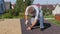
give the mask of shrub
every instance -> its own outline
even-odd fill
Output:
[[[12,18],[13,16],[9,13],[4,13],[6,14],[2,15],[2,18]]]

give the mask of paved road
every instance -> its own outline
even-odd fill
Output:
[[[57,25],[53,24],[46,20],[44,22],[45,29],[42,31],[41,32],[39,27],[32,30],[28,31],[25,29],[27,28],[24,22],[26,21],[23,19],[19,20],[22,22],[20,22],[22,27],[22,34],[60,34],[60,26],[55,26]],[[30,19],[29,18],[29,20],[30,20]]]

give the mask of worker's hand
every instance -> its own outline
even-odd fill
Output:
[[[27,30],[31,30],[31,27],[28,27]]]
[[[27,19],[25,22],[26,26],[28,22],[28,21]]]

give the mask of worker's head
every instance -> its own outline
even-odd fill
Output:
[[[28,10],[29,13],[33,13],[34,11],[34,7],[30,7]]]

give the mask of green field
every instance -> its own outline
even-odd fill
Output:
[[[54,16],[52,15],[46,15],[48,16],[44,16],[44,18],[54,18]]]
[[[47,20],[54,24],[60,26],[60,21],[58,21],[54,19],[49,19],[51,20]]]

